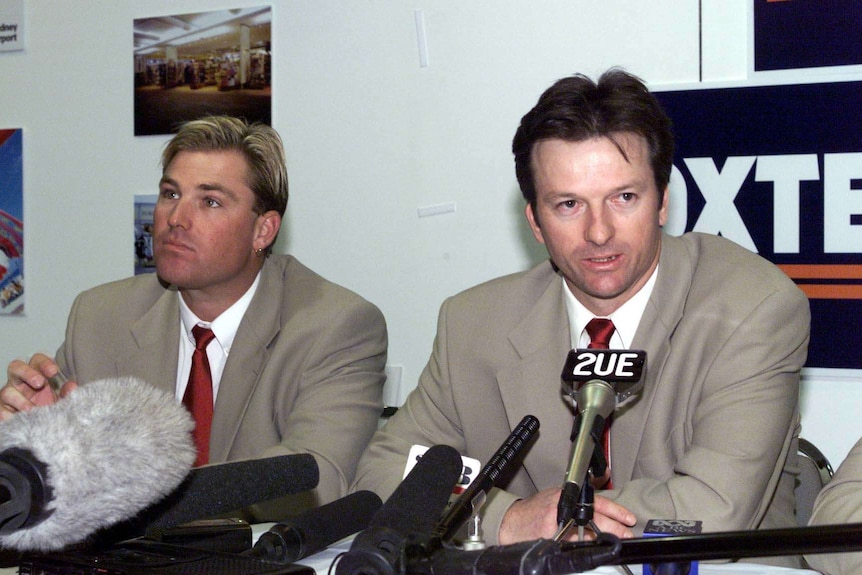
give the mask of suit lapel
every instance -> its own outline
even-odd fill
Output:
[[[178,295],[175,289],[167,289],[145,315],[131,326],[131,335],[136,345],[123,356],[115,358],[118,375],[130,375],[146,381],[150,384],[171,394],[175,394],[176,384],[180,327]]]
[[[561,392],[561,373],[569,345],[568,317],[562,297],[562,279],[550,271],[547,287],[519,325],[509,334],[509,339],[519,357],[497,372],[498,384],[510,427],[514,430],[525,414],[542,415],[540,426],[541,452],[559,453],[559,457],[564,458],[570,447],[570,437],[573,415]],[[553,458],[528,456],[524,461],[524,467],[535,483],[539,486],[551,476],[557,481],[559,473],[542,465]]]
[[[262,269],[260,282],[256,292],[240,324],[223,373],[214,411],[210,447],[211,461],[225,461],[228,457],[253,393],[270,352],[270,345],[278,335],[282,324],[280,304],[283,300],[284,278],[280,267],[267,260]]]
[[[691,261],[683,241],[679,238],[665,235],[662,239],[659,273],[655,285],[632,343],[632,349],[641,349],[647,352],[647,367],[643,389],[638,399],[623,404],[615,413],[613,426],[612,443],[613,474],[616,479],[632,479],[635,462],[641,449],[653,450],[652,446],[644,446],[645,426],[660,384],[662,372],[671,349],[670,339],[682,316],[694,271]]]

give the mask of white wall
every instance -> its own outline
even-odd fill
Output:
[[[167,136],[134,137],[132,109],[132,19],[272,3],[274,62],[273,124],[286,140],[292,194],[278,251],[288,251],[325,276],[364,295],[384,311],[390,330],[390,364],[402,367],[402,386],[386,390],[390,401],[398,404],[414,384],[430,352],[438,307],[445,297],[491,277],[523,269],[545,256],[524,224],[510,150],[511,139],[520,118],[553,80],[578,70],[593,75],[612,65],[621,65],[656,86],[747,80],[749,1],[713,0],[692,1],[566,0],[424,0],[296,0],[267,2],[263,0],[27,0],[25,52],[0,53],[0,128],[24,128],[26,287],[26,317],[0,317],[0,365],[40,350],[52,352],[61,343],[67,312],[74,296],[86,287],[132,274],[132,195],[155,192],[159,175],[158,156]],[[829,411],[841,434],[806,423],[805,433],[837,463],[861,431],[852,408],[862,396],[858,380],[826,377],[805,382],[803,408],[806,418]],[[414,10],[424,12],[430,66],[420,68]],[[416,208],[454,201],[456,212],[419,219]]]

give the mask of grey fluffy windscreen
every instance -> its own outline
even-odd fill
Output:
[[[39,523],[0,538],[0,547],[20,550],[46,551],[57,550],[84,540],[98,530],[130,517],[174,490],[187,475],[195,458],[195,449],[191,439],[192,419],[187,410],[170,395],[134,378],[116,378],[87,383],[55,404],[23,412],[0,424],[0,452],[15,447],[26,449],[47,466],[47,481],[52,491],[52,499],[46,506],[47,517]]]

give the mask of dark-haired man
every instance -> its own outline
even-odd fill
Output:
[[[545,245],[551,259],[528,271],[490,281],[448,299],[441,308],[433,352],[416,389],[382,431],[378,432],[361,460],[355,486],[388,494],[396,485],[410,445],[448,444],[485,463],[526,413],[538,416],[542,429],[520,468],[490,495],[483,511],[485,539],[502,544],[556,535],[557,507],[568,460],[573,411],[561,390],[560,376],[568,350],[590,343],[585,327],[593,318],[610,319],[615,324],[609,347],[644,349],[649,357],[641,395],[617,408],[611,429],[610,472],[613,488],[597,491],[594,520],[599,529],[626,538],[640,533],[648,519],[701,519],[705,531],[793,526],[799,372],[807,356],[810,317],[806,296],[775,266],[727,240],[697,233],[672,238],[661,231],[668,215],[668,186],[674,154],[670,121],[640,79],[617,69],[604,73],[597,83],[582,75],[562,79],[548,89],[521,122],[513,141],[517,178],[526,201],[525,216],[536,239]],[[777,562],[798,565],[797,558]]]

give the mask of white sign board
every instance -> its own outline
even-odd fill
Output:
[[[0,51],[15,51],[24,49],[23,35],[24,21],[24,0],[0,0]]]

